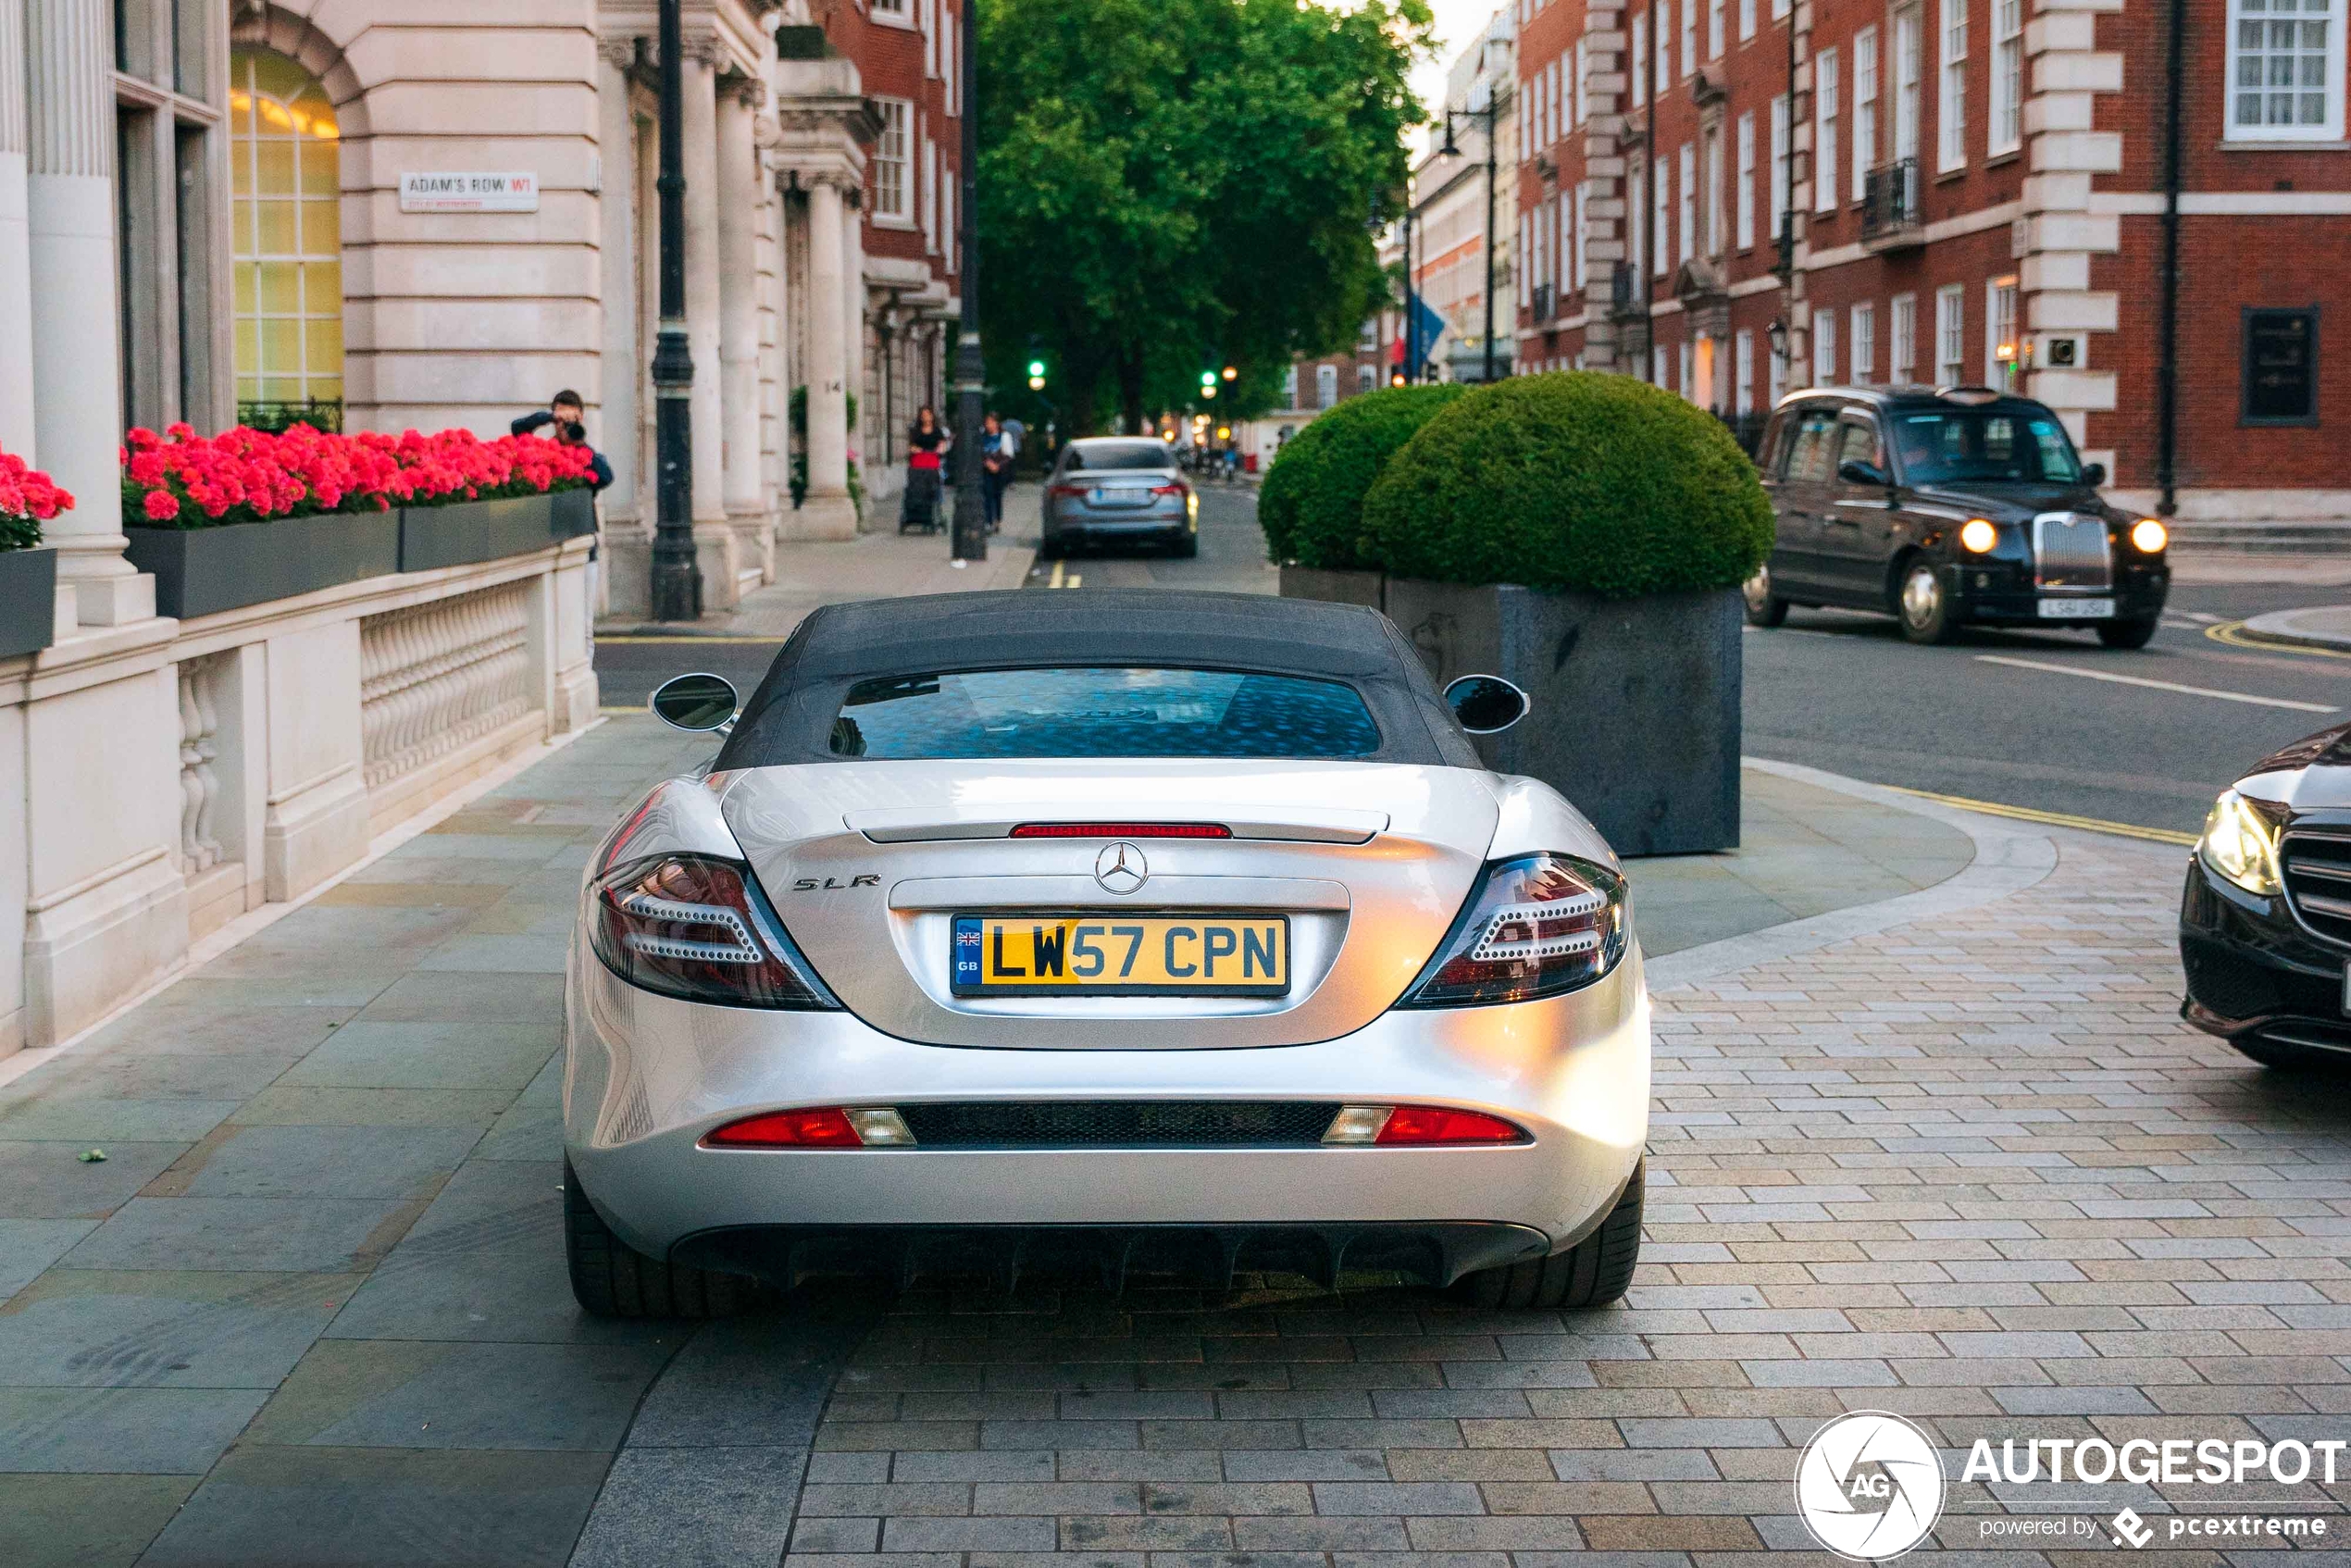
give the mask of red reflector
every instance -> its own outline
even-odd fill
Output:
[[[1376,1138],[1376,1146],[1412,1146],[1515,1143],[1530,1141],[1524,1130],[1510,1122],[1484,1114],[1439,1107],[1397,1106]]]
[[[1200,823],[1075,822],[1071,823],[1026,823],[1015,826],[1009,836],[1015,839],[1041,838],[1046,839],[1106,838],[1208,839],[1224,840],[1233,837],[1229,828],[1222,824]]]
[[[840,1108],[811,1108],[766,1114],[726,1125],[708,1133],[702,1141],[711,1147],[861,1148],[863,1141]]]

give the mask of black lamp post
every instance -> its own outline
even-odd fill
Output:
[[[1454,139],[1454,119],[1483,119],[1486,140],[1486,181],[1483,381],[1490,384],[1496,378],[1495,323],[1496,251],[1495,217],[1498,168],[1497,118],[1502,107],[1501,96],[1489,83],[1486,106],[1482,109],[1446,110],[1445,139],[1439,156],[1453,157],[1461,156]]]
[[[984,362],[980,337],[976,232],[976,166],[978,156],[976,64],[979,32],[976,0],[962,0],[959,106],[961,110],[958,224],[961,258],[960,334],[954,367],[957,401],[954,438],[957,484],[951,548],[955,561],[985,561],[988,551],[983,486]]]
[[[664,621],[694,621],[702,614],[702,584],[692,535],[690,392],[693,375],[684,313],[685,266],[683,202],[686,189],[682,158],[682,77],[681,0],[661,0],[659,14],[659,220],[658,334],[652,371],[656,401],[656,526],[653,546],[650,593],[653,618]]]

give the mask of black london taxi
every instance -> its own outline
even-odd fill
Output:
[[[2168,533],[2160,520],[2133,516],[2102,503],[2103,465],[2082,464],[2060,419],[2043,404],[1983,388],[1832,387],[1792,392],[1776,406],[1759,451],[1759,466],[1776,514],[1777,538],[1768,562],[1745,587],[1748,620],[1760,628],[1781,625],[1790,605],[1834,606],[1891,614],[1914,643],[1947,642],[1966,625],[2092,628],[2108,647],[2139,649],[2153,636],[2169,590]]]

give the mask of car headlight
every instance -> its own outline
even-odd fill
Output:
[[[2222,791],[2208,815],[2196,849],[2211,872],[2250,893],[2265,896],[2276,895],[2282,890],[2274,827],[2251,803],[2233,790]]]
[[[1993,551],[1998,541],[1998,529],[1988,519],[1978,517],[1967,520],[1961,527],[1959,536],[1962,547],[1969,552],[1981,554]]]
[[[2129,533],[2133,546],[2145,554],[2160,554],[2168,545],[2168,530],[2162,522],[2153,517],[2143,517],[2134,524]]]
[[[1462,1007],[1528,1001],[1569,991],[1596,982],[1615,965],[1625,947],[1625,885],[1622,877],[1591,861],[1546,852],[1487,864],[1437,952],[1397,1005],[1408,1008]]]

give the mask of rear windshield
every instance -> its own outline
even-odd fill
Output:
[[[1136,441],[1082,444],[1071,447],[1067,462],[1067,469],[1092,471],[1150,470],[1168,469],[1174,466],[1171,453],[1164,444],[1155,442]]]
[[[1906,480],[1913,485],[1977,482],[2034,482],[2078,483],[2082,471],[2065,429],[2053,417],[2004,410],[1894,412],[1891,435]]]
[[[1381,746],[1378,728],[1357,691],[1341,682],[1287,676],[1162,667],[1018,668],[917,675],[862,680],[852,686],[833,724],[829,746],[834,755],[878,759],[1044,758],[1345,758],[1374,754]]]

